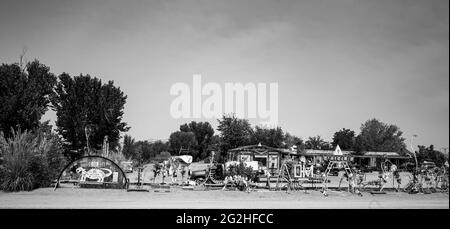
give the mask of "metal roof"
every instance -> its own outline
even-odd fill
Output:
[[[288,149],[276,148],[271,147],[263,145],[247,145],[249,146],[244,146],[228,150],[228,153],[235,152],[244,151],[263,152],[267,151],[272,152],[277,152],[287,154],[292,153],[296,153]]]
[[[260,145],[251,145],[239,147],[232,149],[228,150],[228,153],[243,151],[248,151],[259,152],[259,153],[268,151],[271,152],[278,152],[284,154],[288,154],[302,156],[334,156],[334,150],[321,150],[307,149],[299,152],[293,151],[289,149],[279,148],[275,148],[258,144]],[[367,151],[362,153],[364,154],[359,155],[354,151],[348,151],[342,150],[342,154],[345,156],[348,156],[364,158],[397,158],[404,159],[411,158],[411,155],[407,154],[407,156],[403,156],[396,152],[383,152]]]
[[[365,152],[361,155],[357,155],[355,151],[342,151],[343,155],[346,155],[354,157],[367,158],[381,158],[385,157],[390,158],[411,158],[411,156],[410,155],[404,156],[396,152],[377,152],[371,151]],[[314,150],[308,149],[298,155],[311,156],[332,156],[334,152],[334,150]]]

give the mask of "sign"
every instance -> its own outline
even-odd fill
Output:
[[[312,177],[314,173],[313,166],[314,165],[309,166],[309,167],[302,163],[300,164],[294,165],[294,177],[297,178],[301,178]]]
[[[269,158],[268,167],[271,169],[277,169],[278,167],[278,156],[276,155],[270,155]]]
[[[105,168],[92,168],[86,169],[82,167],[78,167],[76,170],[76,172],[81,174],[80,179],[80,181],[84,182],[86,181],[90,181],[90,180],[98,182],[104,182],[105,178],[109,177],[112,173],[113,172],[109,169]]]
[[[69,163],[60,173],[61,174],[58,179],[58,181],[78,181],[81,188],[125,188],[126,178],[124,173],[120,166],[113,161],[105,157],[92,155],[87,155],[89,156],[84,156],[74,161]]]
[[[349,157],[347,156],[324,156],[324,160],[337,161],[348,161],[349,159]]]
[[[343,154],[339,146],[340,145],[337,145],[335,150],[333,154],[333,155],[342,156]]]

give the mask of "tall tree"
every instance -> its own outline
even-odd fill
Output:
[[[314,136],[316,137],[309,137],[307,141],[305,142],[305,146],[307,149],[322,150],[329,150],[331,149],[331,145],[319,136]]]
[[[89,134],[89,144],[92,149],[101,149],[104,138],[107,135],[111,147],[117,146],[120,136],[120,132],[128,131],[129,127],[122,120],[124,106],[126,102],[126,96],[119,88],[114,86],[113,80],[104,85],[100,79],[87,75],[83,75],[72,77],[66,73],[59,75],[59,80],[55,88],[55,92],[51,98],[53,108],[56,112],[57,118],[56,124],[58,133],[63,137],[66,150],[71,150],[78,151],[86,146],[85,128]]]
[[[137,162],[138,162],[139,167],[140,166],[150,161],[150,157],[151,158],[157,155],[153,152],[151,145],[151,143],[147,141],[137,141],[134,145],[134,153],[132,159]]]
[[[0,67],[0,132],[4,132],[5,137],[11,137],[11,129],[33,130],[39,126],[41,117],[44,115],[48,108],[49,101],[49,97],[53,92],[53,88],[56,83],[56,77],[50,72],[50,68],[40,63],[37,59],[27,64],[24,70],[17,64],[2,64]]]
[[[421,145],[418,146],[419,150],[417,153],[417,159],[419,163],[420,164],[421,164],[425,161],[429,161],[434,162],[437,166],[441,167],[440,166],[444,165],[445,161],[446,161],[445,156],[442,152],[435,150],[433,145],[431,145],[428,147]]]
[[[248,120],[244,119],[239,119],[233,114],[229,115],[223,115],[222,119],[218,120],[219,124],[217,129],[220,133],[220,150],[222,154],[220,159],[222,159],[228,150],[234,148],[250,144],[250,138],[253,131],[250,124]]]
[[[369,151],[390,152],[402,152],[406,146],[404,142],[405,140],[402,136],[403,133],[396,125],[386,124],[375,119],[371,119],[362,124],[360,133],[357,137],[355,147],[357,152]]]
[[[125,135],[124,138],[123,143],[123,147],[122,152],[125,157],[125,158],[130,159],[134,157],[135,155],[135,139],[128,135]]]
[[[338,145],[339,145],[342,150],[352,150],[354,149],[355,139],[355,132],[349,129],[343,128],[344,129],[337,131],[339,132],[335,132],[333,137],[332,146],[335,147]]]
[[[203,159],[208,156],[207,155],[207,150],[211,141],[211,139],[214,134],[214,130],[208,122],[197,122],[193,121],[188,124],[183,124],[185,125],[180,126],[180,131],[185,132],[190,132],[194,133],[196,139],[197,145],[193,146],[197,151],[198,152],[195,156],[194,154],[194,159]]]
[[[169,145],[167,142],[163,142],[159,140],[158,141],[150,142],[146,140],[144,141],[136,141],[131,137],[125,134],[124,139],[123,153],[126,158],[136,161],[140,165],[151,162],[157,155],[163,152],[167,152],[169,149]]]
[[[286,148],[290,148],[294,146],[298,147],[297,148],[297,151],[303,150],[305,148],[304,143],[302,139],[296,136],[289,134],[291,133],[286,132],[285,136],[284,137],[284,145]]]
[[[281,127],[273,128],[265,128],[257,125],[251,135],[251,144],[258,144],[260,143],[267,146],[276,148],[280,148],[284,146],[285,135]]]
[[[191,149],[191,150],[198,144],[194,134],[195,133],[191,132],[175,131],[177,132],[172,133],[169,138],[169,143],[172,154],[173,155],[178,155],[180,151],[180,149]],[[194,148],[193,152],[194,151],[192,156],[195,157],[197,153]]]

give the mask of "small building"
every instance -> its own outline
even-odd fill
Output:
[[[259,144],[260,145],[252,145],[240,147],[227,151],[227,161],[252,162],[257,161],[260,170],[264,170],[269,169],[269,171],[275,172],[280,168],[282,160],[287,158],[291,158],[298,161],[303,156],[309,163],[316,164],[322,164],[328,161],[336,159],[336,150],[339,150],[339,158],[343,160],[349,161],[353,164],[373,169],[380,168],[380,164],[387,159],[399,167],[406,162],[413,158],[406,151],[404,156],[396,152],[375,152],[369,151],[358,154],[354,151],[347,151],[338,149],[334,150],[319,150],[309,149],[298,151],[289,149],[275,148],[270,147]]]
[[[280,167],[282,160],[287,157],[296,153],[288,149],[273,148],[259,144],[260,145],[252,145],[240,147],[232,149],[227,152],[227,161],[251,162],[258,161],[258,167],[260,170],[264,170],[268,169],[272,171],[277,171]]]
[[[355,155],[355,161],[357,164],[371,168],[379,168],[381,163],[387,159],[397,166],[398,167],[399,167],[404,163],[412,159],[411,155],[405,156],[398,154],[400,153],[394,152],[379,152],[368,151],[362,153],[364,154],[360,155]]]
[[[342,156],[348,156],[348,160],[354,164],[371,168],[378,168],[382,162],[387,159],[399,167],[401,165],[405,162],[413,158],[407,154],[405,154],[409,156],[403,156],[396,152],[375,152],[369,151],[358,154],[354,151],[346,151],[342,150]],[[319,150],[307,149],[298,153],[298,155],[307,157],[305,158],[315,164],[321,164],[329,160],[333,157],[334,150]]]
[[[335,155],[334,154],[335,150],[321,150],[307,149],[300,152],[298,154],[299,156],[303,156],[309,161],[314,164],[321,164],[331,159],[331,157]],[[348,156],[351,162],[352,160],[353,162],[353,156],[351,156],[355,153],[352,151],[347,151],[341,150],[343,156]]]

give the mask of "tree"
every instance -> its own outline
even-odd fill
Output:
[[[329,150],[331,149],[331,145],[327,142],[321,138],[322,137],[318,135],[318,136],[313,137],[309,137],[307,141],[305,142],[305,146],[307,149],[322,150]]]
[[[146,141],[137,141],[134,145],[134,151],[135,149],[134,155],[132,158],[133,160],[138,162],[138,166],[140,166],[151,160],[149,159],[157,155],[152,151],[152,150],[150,142]]]
[[[304,149],[304,143],[302,139],[296,136],[289,134],[291,133],[286,132],[285,136],[284,137],[284,147],[286,148],[290,148],[294,146],[298,147],[297,148],[297,151]]]
[[[58,133],[62,136],[66,150],[81,151],[86,145],[85,127],[89,133],[89,144],[92,149],[101,149],[104,137],[107,135],[112,149],[116,146],[120,137],[120,132],[126,132],[129,128],[126,123],[122,122],[123,111],[127,96],[118,87],[114,87],[113,80],[104,85],[100,79],[87,75],[83,75],[72,77],[66,73],[59,75],[59,81],[56,85],[55,92],[51,97],[52,107],[56,111],[57,119],[56,124]]]
[[[343,129],[339,131],[334,133],[332,144],[333,148],[335,148],[338,144],[342,150],[352,150],[354,149],[355,139],[355,132],[349,129],[347,129],[343,128]]]
[[[193,132],[189,132],[177,131],[170,135],[169,140],[170,149],[172,153],[172,155],[178,155],[180,151],[181,148],[186,149],[191,149],[197,145],[198,144],[196,140],[195,135]],[[197,152],[193,152],[194,154]]]
[[[125,134],[124,141],[124,149],[123,154],[128,158],[126,159],[131,159],[135,161],[140,165],[151,162],[155,157],[160,154],[169,150],[169,144],[159,140],[154,142],[144,141],[139,141],[135,142],[135,140],[129,136]]]
[[[404,142],[405,140],[402,136],[402,132],[397,126],[381,122],[376,119],[371,119],[362,124],[360,133],[356,139],[355,150],[358,152],[368,151],[387,152],[401,152],[406,146]]]
[[[148,140],[142,141],[135,141],[135,139],[128,135],[124,136],[123,150],[122,152],[126,159],[133,160],[137,162],[141,165],[149,162],[162,152],[169,151],[169,143],[160,141],[160,140],[152,142],[146,141]]]
[[[192,148],[195,148],[198,153],[197,154],[191,156],[194,156],[194,160],[199,159],[203,159],[208,156],[207,154],[207,150],[211,141],[211,139],[214,134],[214,130],[208,122],[197,122],[193,121],[188,124],[181,125],[180,127],[180,131],[185,132],[190,132],[194,133],[197,144]]]
[[[281,127],[273,128],[266,128],[258,126],[256,126],[254,130],[251,134],[251,144],[257,144],[261,143],[263,145],[270,146],[268,147],[280,148],[284,146],[285,135]]]
[[[128,135],[126,135],[124,136],[123,147],[122,152],[125,157],[125,158],[130,159],[134,157],[135,157],[135,139]]]
[[[446,159],[444,154],[442,152],[435,150],[433,145],[431,145],[428,147],[421,145],[418,146],[419,150],[417,153],[417,159],[419,163],[420,164],[421,164],[425,161],[429,161],[433,162],[438,166],[440,167],[441,166],[445,163]]]
[[[159,140],[152,143],[151,144],[151,148],[154,153],[154,155],[160,154],[160,153],[169,151],[170,149],[169,143],[167,142],[163,142],[160,140]]]
[[[39,126],[41,117],[44,115],[48,108],[49,101],[49,97],[53,92],[53,88],[56,83],[56,77],[50,72],[50,68],[42,64],[37,60],[27,64],[24,71],[18,64],[2,64],[0,67],[0,132],[4,133],[5,137],[12,137],[11,129],[34,130]]]
[[[222,154],[224,154],[230,149],[250,144],[250,137],[253,131],[250,124],[249,124],[248,120],[244,119],[239,119],[233,114],[231,115],[223,115],[222,119],[218,120],[219,124],[217,129],[220,133],[220,150]],[[222,160],[224,155],[222,155],[221,155]]]

